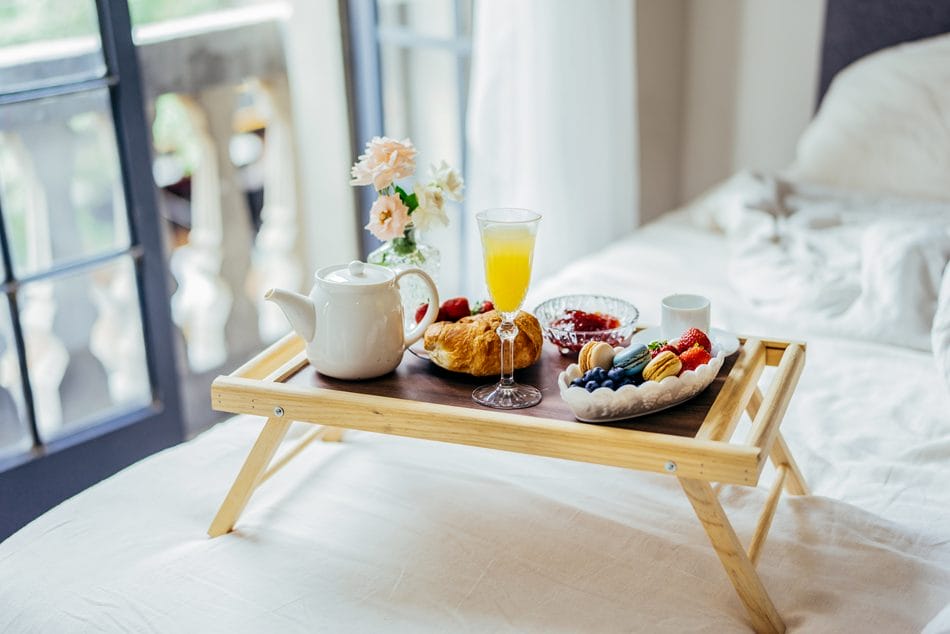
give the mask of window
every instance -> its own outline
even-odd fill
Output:
[[[372,136],[380,134],[396,138],[411,137],[418,151],[417,170],[427,171],[428,165],[444,159],[465,172],[465,133],[472,32],[472,0],[376,0],[369,12],[361,0],[349,0],[351,70],[356,114],[355,145],[358,149]],[[450,226],[426,237],[443,252],[439,283],[441,290],[451,295],[462,291],[462,282],[459,267],[464,260],[465,238],[464,206],[449,204]],[[373,196],[372,188],[360,188],[360,210],[366,225]],[[364,254],[378,246],[374,239],[366,233],[363,244]]]
[[[45,509],[120,468],[181,438],[163,264],[147,148],[141,94],[126,5],[121,0],[18,0],[0,8],[4,29],[0,41],[0,259],[6,305],[0,311],[0,539]]]

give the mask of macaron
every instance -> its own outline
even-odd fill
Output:
[[[590,341],[585,344],[578,353],[578,362],[581,372],[586,372],[596,367],[600,367],[607,371],[613,366],[614,350],[608,343],[599,341]]]
[[[613,358],[613,366],[623,368],[626,376],[631,377],[641,374],[644,369],[651,360],[651,354],[646,345],[638,344],[619,351]]]
[[[650,361],[643,370],[643,378],[648,381],[661,381],[665,378],[678,375],[683,365],[677,355],[669,351],[665,351],[660,353]]]

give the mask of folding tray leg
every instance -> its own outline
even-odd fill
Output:
[[[785,483],[785,488],[788,493],[794,495],[811,495],[806,481],[789,448],[780,430],[779,430],[769,452],[769,457],[776,468],[785,464],[788,468],[788,477]],[[763,400],[762,391],[757,387],[752,394],[747,407],[747,412],[750,419],[754,420]]]
[[[273,417],[268,419],[209,528],[208,533],[213,538],[230,532],[244,509],[290,427],[292,420]]]
[[[785,483],[785,488],[788,493],[792,495],[809,495],[811,494],[803,475],[780,431],[771,449],[770,454],[770,458],[774,466],[777,468],[784,465],[788,468],[789,477]]]
[[[755,569],[709,483],[703,480],[680,478],[680,483],[696,514],[703,526],[740,599],[745,606],[756,632],[765,633],[784,633],[786,628]]]

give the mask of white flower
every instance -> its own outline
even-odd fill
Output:
[[[442,190],[434,185],[424,186],[420,184],[416,184],[413,189],[417,199],[418,207],[412,211],[411,218],[413,225],[420,230],[425,231],[437,224],[447,226],[449,221],[444,209],[444,198]]]
[[[448,165],[445,160],[442,160],[439,166],[431,165],[429,171],[431,184],[441,189],[449,199],[460,203],[463,199],[464,181],[458,171]]]
[[[372,184],[377,191],[385,189],[391,185],[395,179],[410,177],[416,168],[414,162],[417,152],[408,138],[401,141],[394,140],[387,137],[375,137],[367,143],[365,153],[359,156],[358,161],[351,169],[352,180],[350,185],[365,185]]]

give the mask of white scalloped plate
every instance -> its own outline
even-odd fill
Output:
[[[577,364],[572,364],[559,374],[558,381],[561,396],[568,404],[578,420],[591,423],[619,421],[661,411],[687,401],[700,393],[714,381],[727,355],[725,349],[714,340],[713,345],[713,356],[710,362],[676,377],[668,377],[659,382],[647,381],[638,386],[628,385],[615,390],[599,388],[590,393],[584,388],[570,386],[570,382],[582,374]]]

